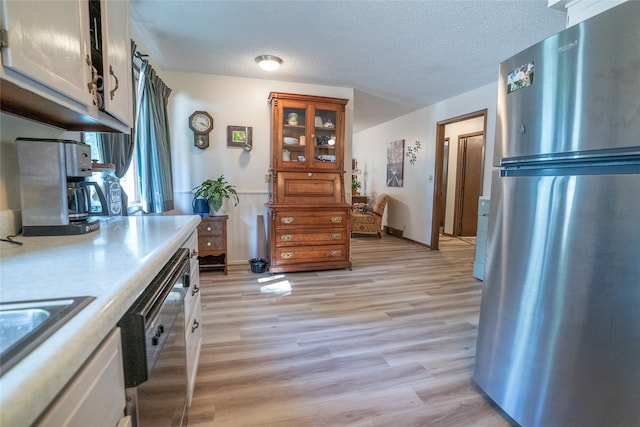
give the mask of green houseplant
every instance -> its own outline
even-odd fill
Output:
[[[359,189],[361,188],[361,184],[359,180],[358,179],[354,177],[353,179],[352,177],[352,194],[357,194]]]
[[[235,186],[229,183],[223,175],[220,175],[216,180],[210,179],[206,180],[192,190],[194,199],[201,198],[207,200],[213,212],[219,212],[225,199],[234,199],[234,206],[237,206],[239,202],[237,191]]]

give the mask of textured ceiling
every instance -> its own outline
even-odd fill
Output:
[[[132,18],[145,40],[153,62],[168,70],[227,75],[354,88],[354,131],[362,130],[491,82],[497,78],[498,63],[519,51],[563,29],[567,14],[547,8],[547,0],[473,1],[442,0],[422,1],[258,1],[130,0]],[[261,54],[274,54],[285,60],[280,69],[273,73],[266,73],[256,66],[254,58]]]

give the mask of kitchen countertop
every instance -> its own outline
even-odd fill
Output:
[[[82,236],[20,237],[14,239],[24,243],[21,247],[2,242],[0,246],[0,302],[86,296],[92,296],[96,298],[44,342],[0,378],[0,426],[29,426],[48,405],[112,329],[142,291],[198,225],[201,217],[188,215],[173,216],[130,216],[101,220],[100,230]]]

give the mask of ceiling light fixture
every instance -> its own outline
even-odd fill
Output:
[[[284,61],[282,59],[276,56],[272,55],[261,55],[257,57],[256,56],[255,60],[262,69],[266,71],[274,71],[279,68],[280,64]]]

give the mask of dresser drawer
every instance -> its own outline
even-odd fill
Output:
[[[348,249],[346,245],[312,245],[308,246],[282,247],[276,248],[272,261],[276,265],[283,265],[300,263],[338,261],[347,261],[349,254]]]
[[[347,227],[342,228],[338,228],[318,229],[319,228],[289,230],[285,229],[279,229],[275,231],[275,245],[279,247],[305,245],[324,245],[347,244]]]
[[[220,221],[215,221],[204,219],[198,226],[198,235],[202,237],[203,236],[211,236],[220,235],[224,234],[224,229],[225,223]]]
[[[288,210],[284,211],[275,211],[275,221],[274,225],[276,228],[285,227],[312,226],[325,227],[330,226],[337,227],[349,225],[347,210],[331,210],[301,211]]]
[[[201,235],[198,240],[198,248],[199,252],[214,250],[220,250],[225,249],[226,244],[225,240],[223,236],[213,236]]]

